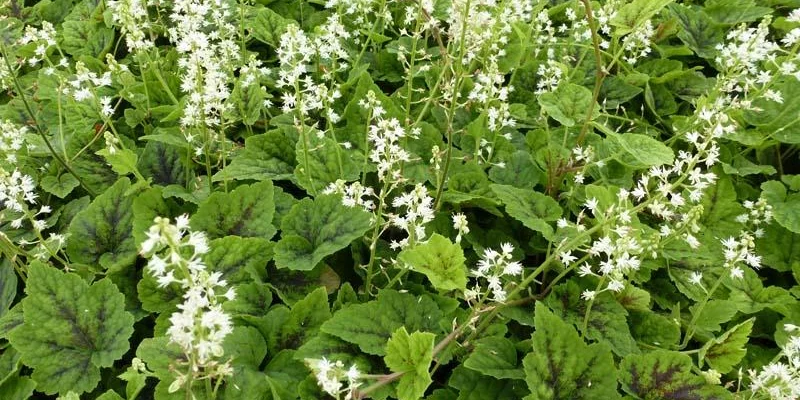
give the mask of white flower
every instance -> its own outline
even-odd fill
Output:
[[[232,322],[230,316],[222,310],[221,302],[235,299],[235,290],[228,287],[220,272],[209,273],[200,256],[209,250],[205,233],[189,231],[189,217],[185,215],[177,218],[174,225],[166,218],[156,217],[152,226],[147,230],[147,237],[140,247],[142,255],[149,258],[146,271],[156,279],[159,287],[164,287],[177,282],[184,289],[183,302],[177,306],[178,310],[169,317],[170,325],[166,332],[171,342],[177,344],[183,351],[192,364],[192,373],[199,373],[219,377],[231,374],[232,370],[227,362],[218,361],[224,355],[223,342],[226,336],[232,332]],[[180,375],[173,385],[181,385]],[[192,251],[184,251],[187,247]]]
[[[594,214],[598,206],[598,201],[596,198],[592,197],[592,198],[586,200],[584,207],[590,211]]]
[[[466,235],[470,231],[468,226],[468,222],[465,215],[461,213],[456,213],[452,215],[453,227],[457,232],[456,243],[460,243],[462,235]]]
[[[572,255],[570,250],[569,252],[564,252],[559,255],[562,264],[566,265],[564,266],[569,266],[570,264],[578,259],[577,257]]]
[[[689,278],[689,282],[695,285],[702,285],[703,274],[700,272],[695,271],[690,274]]]

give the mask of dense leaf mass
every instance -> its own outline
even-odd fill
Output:
[[[715,399],[800,400],[800,0],[106,0],[0,1],[0,399],[117,400],[364,400]]]

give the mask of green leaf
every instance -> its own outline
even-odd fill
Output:
[[[669,5],[669,10],[677,20],[678,24],[681,28],[677,35],[682,42],[699,56],[708,59],[713,59],[717,52],[715,48],[717,44],[723,42],[724,36],[724,32],[722,28],[711,19],[708,15],[684,5]]]
[[[629,322],[632,336],[638,341],[647,344],[659,347],[667,347],[673,345],[677,345],[680,339],[680,327],[677,323],[662,315],[649,311],[632,311],[630,315]]]
[[[467,282],[467,269],[465,263],[465,258],[461,246],[438,234],[433,234],[427,242],[403,250],[398,256],[398,260],[408,265],[412,270],[425,274],[435,289],[446,291],[453,290],[465,290]]]
[[[234,366],[244,366],[255,369],[259,368],[267,354],[267,347],[263,337],[256,328],[246,327],[236,326],[230,334],[225,337],[223,345],[225,356],[232,358]]]
[[[218,238],[230,235],[246,237],[255,237],[269,240],[276,232],[276,228],[271,224],[275,210],[273,185],[270,180],[249,185],[240,186],[229,193],[213,193],[199,205],[197,212],[191,218],[192,229],[205,231],[210,238]]]
[[[608,109],[613,109],[629,101],[641,93],[643,89],[628,82],[624,79],[616,76],[608,76],[603,82],[600,93],[600,97],[605,108]]]
[[[10,261],[5,257],[0,263],[0,318],[10,309],[15,297],[17,293],[17,284],[18,282],[15,270]],[[0,376],[0,380],[2,380],[2,376]]]
[[[415,332],[409,335],[404,326],[394,332],[386,345],[386,353],[384,360],[391,371],[402,374],[397,387],[398,400],[416,400],[421,398],[432,381],[429,369],[432,359],[435,335],[428,332]]]
[[[508,214],[515,219],[521,222],[528,228],[541,233],[546,238],[551,239],[553,234],[553,229],[548,222],[555,221],[561,216],[562,212],[561,208],[555,200],[544,194],[526,189],[521,189],[506,185],[502,185],[492,184],[491,189],[503,203]]]
[[[691,373],[692,361],[689,356],[676,352],[664,350],[657,350],[639,355],[630,355],[624,358],[619,366],[619,372],[620,382],[625,392],[644,400],[665,400],[694,399],[703,400],[728,399],[732,397],[730,392],[719,386],[708,384],[704,378]]]
[[[331,183],[341,179],[348,181],[353,181],[359,178],[361,163],[359,163],[360,153],[353,150],[347,150],[338,142],[328,137],[318,137],[317,132],[305,127],[306,132],[296,144],[295,149],[298,163],[295,168],[294,173],[299,185],[313,194],[320,192]],[[302,139],[304,135],[307,142],[305,146]]]
[[[73,170],[84,182],[90,189],[96,193],[101,193],[118,180],[118,176],[110,169],[103,158],[94,153],[103,147],[102,140],[95,140],[94,129],[91,128],[96,120],[96,116],[90,119],[91,123],[84,127],[78,127],[71,129],[67,129],[67,132],[74,130],[67,144],[67,153],[73,156],[80,153],[80,156],[75,159],[71,165]],[[71,118],[76,120],[78,117],[65,116],[65,119]],[[97,111],[93,111],[94,116]]]
[[[26,290],[27,297],[22,301],[24,323],[9,334],[9,342],[21,353],[23,362],[34,369],[33,378],[38,384],[37,388],[48,394],[58,393],[63,394],[71,390],[81,393],[93,390],[100,380],[100,368],[109,367],[129,349],[128,339],[133,332],[133,316],[124,310],[124,297],[108,279],[104,279],[90,286],[77,275],[64,273],[40,263],[34,263],[29,266]]]
[[[251,126],[255,124],[261,116],[261,112],[264,108],[264,101],[266,98],[265,90],[260,86],[257,80],[248,84],[244,84],[244,79],[250,79],[252,75],[244,78],[240,77],[235,83],[235,87],[229,100],[230,102],[237,103],[235,109],[244,124]]]
[[[134,200],[132,205],[133,217],[132,227],[134,240],[136,244],[142,243],[147,237],[147,233],[149,229],[154,223],[155,217],[162,217],[171,216],[170,208],[163,197],[163,188],[155,186],[142,191]]]
[[[594,300],[589,316],[587,331],[583,333],[585,337],[602,342],[607,342],[616,354],[622,356],[640,351],[633,338],[626,320],[627,312],[609,292],[599,294]],[[582,328],[587,309],[586,302],[580,296],[581,288],[573,281],[569,281],[564,284],[556,286],[553,290],[552,294],[545,299],[545,303],[558,315],[565,320]]]
[[[260,41],[270,45],[275,48],[278,47],[280,38],[285,29],[288,24],[295,22],[285,18],[268,8],[259,8],[253,22],[246,25],[250,30],[252,35]]]
[[[143,390],[146,385],[146,381],[147,375],[136,370],[133,366],[129,366],[122,374],[118,375],[119,378],[127,382],[126,387],[126,399],[135,399],[138,394]]]
[[[652,83],[649,82],[645,88],[645,102],[652,111],[660,116],[665,116],[673,114],[678,111],[678,105],[671,91],[665,85]]]
[[[738,311],[747,314],[753,314],[759,312],[765,308],[769,308],[787,316],[790,305],[795,303],[796,301],[788,291],[782,287],[778,286],[770,286],[764,287],[759,274],[751,269],[745,269],[743,278],[724,282],[726,287],[731,291],[728,300],[734,303]]]
[[[167,186],[172,184],[185,185],[186,173],[185,158],[185,150],[156,141],[151,141],[146,144],[139,160],[138,166],[139,170],[145,178],[152,179],[152,183],[159,185]]]
[[[70,20],[63,23],[60,30],[63,37],[63,41],[61,45],[64,51],[76,57],[85,55],[100,58],[101,55],[110,50],[114,40],[114,30],[106,27],[99,23],[85,20]]]
[[[153,338],[145,338],[139,345],[136,351],[136,356],[142,360],[150,371],[154,372],[156,376],[163,380],[169,380],[168,384],[172,382],[172,369],[179,363],[188,361],[183,353],[177,345],[169,342],[169,337],[160,336]]]
[[[205,263],[214,271],[221,272],[223,279],[232,284],[250,281],[264,273],[266,266],[273,254],[273,243],[261,238],[246,238],[235,236],[229,236],[213,240],[209,244],[209,251],[203,258]]]
[[[290,305],[303,298],[318,287],[323,286],[327,288],[329,292],[335,291],[339,286],[341,282],[340,278],[333,269],[321,262],[317,267],[309,271],[269,268],[269,281],[270,287],[284,303]]]
[[[634,167],[644,167],[657,166],[665,164],[671,164],[674,159],[674,154],[672,150],[660,141],[645,135],[632,133],[617,134],[613,133],[610,137],[631,157],[637,161],[642,165],[634,165]],[[618,161],[625,163],[623,159]]]
[[[234,367],[234,374],[230,377],[226,378],[226,383],[223,387],[223,394],[222,398],[231,399],[265,400],[282,399],[279,395],[277,396],[271,390],[267,375],[255,369],[249,368],[238,368]]]
[[[476,343],[475,348],[463,364],[467,368],[498,379],[525,379],[525,373],[518,366],[517,352],[513,342],[503,337],[491,336],[479,339]]]
[[[21,368],[20,359],[20,354],[12,347],[7,347],[1,355],[0,353],[0,385],[4,381],[11,376]]]
[[[10,333],[16,328],[22,325],[24,321],[21,303],[18,303],[13,307],[0,318],[0,338],[7,338]]]
[[[226,301],[223,305],[223,309],[235,317],[241,318],[249,322],[253,320],[249,317],[255,318],[262,317],[266,315],[272,302],[272,294],[267,285],[255,282],[249,282],[236,285],[236,296],[234,300],[230,301]]]
[[[626,309],[630,311],[651,311],[651,297],[649,292],[632,285],[626,285],[622,291],[616,295],[617,301]]]
[[[93,265],[99,264],[107,270],[118,270],[133,264],[137,253],[137,249],[132,232],[133,213],[132,208],[134,197],[127,193],[131,186],[128,178],[121,178],[110,188],[95,198],[89,206],[74,217],[68,229],[67,252],[72,262]]]
[[[782,103],[777,103],[762,96],[754,100],[752,106],[757,107],[759,111],[749,111],[744,113],[744,118],[746,122],[757,127],[760,132],[783,143],[794,144],[800,143],[800,101],[800,85],[794,77],[784,77],[777,80],[770,88],[780,93],[784,99]]]
[[[575,126],[578,121],[583,121],[592,104],[593,100],[592,92],[588,88],[570,83],[559,85],[555,91],[542,94],[538,97],[538,101],[542,109],[551,117],[563,125],[568,127]],[[594,107],[592,118],[593,120],[598,114],[598,107]]]
[[[757,6],[755,0],[709,0],[704,3],[703,12],[711,17],[719,23],[729,25],[739,24],[745,22],[752,22],[757,20],[773,11],[772,8]]]
[[[111,167],[114,172],[121,176],[131,174],[136,170],[136,166],[138,162],[138,155],[130,149],[117,149],[112,153],[106,148],[97,151],[96,154],[102,156]]]
[[[439,332],[439,321],[442,317],[442,312],[434,301],[428,296],[419,297],[406,293],[389,290],[383,290],[378,295],[377,299],[363,304],[358,304],[347,307],[335,313],[332,318],[324,323],[321,328],[322,332],[335,336],[350,343],[356,344],[365,353],[376,355],[385,355],[385,344],[395,330],[402,327],[415,331],[426,331]]]
[[[615,14],[611,21],[611,25],[616,27],[615,36],[622,36],[632,32],[643,25],[648,20],[652,18],[657,13],[674,0],[635,0],[622,6]]]
[[[737,308],[734,302],[727,300],[712,299],[706,303],[701,310],[698,303],[690,307],[691,312],[696,321],[697,333],[711,334],[720,330],[723,323],[730,321],[737,312]]]
[[[489,170],[489,177],[494,183],[509,185],[521,188],[529,188],[535,186],[539,181],[542,175],[542,171],[536,166],[530,153],[526,151],[518,151],[513,153],[509,159],[504,161],[506,166],[502,167],[495,165]]]
[[[243,180],[287,180],[292,178],[296,163],[294,143],[288,138],[282,134],[280,130],[272,130],[260,135],[252,136],[246,139],[244,150],[233,157],[230,164],[213,176],[213,181],[221,181],[226,179]]]
[[[491,377],[469,369],[462,366],[457,366],[454,370],[448,383],[450,386],[459,390],[459,394],[456,400],[518,400],[528,394],[525,383],[519,380],[504,379],[500,380]]]
[[[71,174],[65,173],[58,177],[48,175],[42,178],[40,184],[43,190],[56,196],[63,199],[72,192],[75,188],[79,186],[79,181]]]
[[[532,337],[533,351],[523,359],[526,381],[532,394],[525,399],[612,399],[619,398],[616,389],[616,371],[610,349],[607,345],[600,343],[588,345],[580,338],[573,327],[559,318],[542,303],[537,303],[535,310],[535,330]]]
[[[306,341],[306,338],[312,337],[323,323],[331,318],[331,314],[327,294],[326,288],[319,287],[301,300],[296,302],[292,307],[287,319],[280,328],[279,337],[277,338],[280,342],[279,347],[286,348],[296,348]]]
[[[343,205],[339,196],[331,195],[321,195],[315,199],[305,198],[292,207],[291,211],[284,218],[281,225],[282,231],[281,238],[275,249],[275,260],[277,268],[288,268],[294,270],[311,270],[324,258],[347,246],[354,240],[362,236],[371,226],[370,215],[361,209],[348,207]]]
[[[264,370],[271,393],[272,399],[296,399],[299,383],[308,377],[308,370],[302,362],[295,360],[293,350],[283,350],[276,355],[272,357],[269,363]]]
[[[744,156],[736,155],[730,164],[726,163],[722,163],[723,170],[726,174],[743,176],[764,174],[765,175],[772,175],[777,173],[777,171],[772,165],[761,165],[754,163]]]
[[[346,342],[331,335],[323,333],[319,333],[307,341],[295,352],[295,358],[299,360],[303,360],[307,358],[316,358],[325,357],[331,360],[339,360],[346,364],[352,364],[358,359],[364,356],[353,356],[360,353],[357,346]]]
[[[795,268],[800,268],[800,234],[791,232],[782,227],[777,224],[770,224],[765,229],[765,236],[756,239],[756,247],[763,257],[762,264],[778,271],[789,271]]]
[[[33,395],[34,390],[37,386],[38,383],[26,376],[13,376],[0,383],[0,391],[3,395],[3,400],[25,400],[29,398]]]
[[[742,360],[746,353],[745,346],[747,343],[754,324],[755,318],[751,318],[739,324],[738,324],[721,335],[707,342],[699,351],[698,358],[705,361],[710,367],[723,374],[727,373],[734,369]]]

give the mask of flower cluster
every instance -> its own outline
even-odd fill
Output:
[[[75,66],[76,71],[73,79],[68,82],[70,85],[62,90],[65,95],[71,95],[77,102],[89,100],[98,101],[102,100],[98,97],[98,88],[109,87],[112,85],[111,72],[106,71],[102,75],[88,69],[83,62],[78,61]]]
[[[322,390],[337,399],[342,399],[341,395],[345,393],[344,400],[348,400],[353,399],[354,393],[361,384],[361,374],[356,365],[352,365],[349,369],[344,369],[344,364],[340,361],[333,362],[324,357],[321,359],[306,359],[305,361],[308,367],[313,371],[318,384]],[[343,381],[347,381],[347,386],[343,386]]]
[[[599,290],[587,290],[581,295],[586,299],[592,299],[599,293],[607,290],[618,292],[624,288],[626,277],[631,273],[638,270],[641,264],[641,255],[645,249],[639,234],[632,224],[633,214],[630,208],[629,194],[627,190],[621,189],[617,195],[617,202],[601,209],[599,202],[596,198],[590,198],[584,203],[585,213],[593,215],[597,220],[606,222],[607,226],[599,238],[595,239],[588,248],[581,249],[590,256],[599,259],[596,267],[585,261],[579,268],[579,276],[585,276],[589,275],[601,277],[606,286],[598,288]],[[560,262],[567,267],[579,259],[572,254],[572,250],[564,250],[559,253]],[[559,227],[568,227],[567,221],[561,221]]]
[[[18,152],[22,149],[25,143],[27,131],[26,127],[18,125],[8,120],[0,120],[0,162],[3,161],[11,165],[16,164]]]
[[[225,101],[229,98],[233,71],[240,61],[239,48],[235,42],[236,28],[230,21],[232,17],[229,3],[209,0],[178,0],[173,3],[170,18],[174,24],[168,30],[169,36],[180,56],[178,64],[182,71],[181,90],[186,94],[181,123],[187,141],[195,146],[195,153],[199,155],[216,141],[223,140],[208,129],[220,125],[224,114],[232,108],[231,104]],[[203,134],[203,143],[194,144],[197,135]]]
[[[30,211],[30,207],[37,205],[38,194],[35,192],[36,184],[32,177],[21,172],[17,169],[10,173],[4,169],[0,168],[0,203],[3,208],[0,212],[0,220],[10,220],[11,227],[16,229],[21,228],[25,219],[30,220],[32,226],[36,231],[41,232],[46,228],[47,224],[45,220],[35,218],[38,216],[51,213],[51,209],[48,205],[41,206],[38,212],[34,212]]]
[[[466,290],[464,294],[467,301],[482,300],[482,297],[487,296],[491,293],[491,300],[500,303],[505,302],[508,294],[506,289],[504,280],[521,275],[523,267],[518,261],[512,261],[514,248],[510,243],[505,243],[501,245],[501,252],[488,248],[484,249],[482,256],[475,269],[471,270],[471,274],[478,279],[473,287]],[[486,280],[486,290],[481,285],[481,280]]]
[[[345,181],[340,179],[335,182],[330,184],[323,192],[323,194],[338,194],[342,196],[342,204],[349,207],[361,206],[365,211],[372,212],[375,208],[375,202],[371,199],[376,197],[374,190],[370,187],[363,186],[360,182],[354,182],[349,184]]]
[[[153,224],[147,232],[147,237],[140,247],[140,253],[149,260],[146,269],[157,281],[160,288],[174,283],[179,284],[184,291],[182,304],[178,305],[178,311],[173,313],[170,318],[171,325],[166,332],[171,342],[178,345],[186,355],[190,365],[187,373],[178,372],[176,379],[170,387],[171,392],[176,391],[188,383],[200,379],[219,379],[232,373],[229,363],[220,361],[224,355],[223,340],[232,330],[232,322],[230,317],[222,308],[222,302],[235,299],[235,291],[229,287],[219,272],[210,272],[202,260],[202,255],[208,251],[208,242],[204,233],[189,231],[189,218],[184,215],[177,218],[174,225],[166,218],[156,217]]]
[[[280,66],[276,83],[277,88],[286,88],[283,94],[283,104],[282,111],[286,113],[297,111],[301,120],[314,111],[324,110],[325,115],[331,123],[337,123],[341,117],[333,110],[332,104],[342,96],[334,73],[347,69],[349,56],[345,48],[345,41],[350,38],[350,33],[342,24],[338,15],[333,15],[320,27],[314,36],[310,37],[301,28],[290,24],[281,38],[277,52]],[[321,63],[320,68],[324,71],[317,80],[312,73],[315,69],[310,64],[314,59]]]
[[[772,362],[764,366],[759,370],[748,370],[751,382],[749,388],[756,399],[791,400],[800,398],[800,336],[794,334],[789,337],[787,342],[783,347],[783,360]],[[783,329],[791,333],[799,329],[796,325],[786,324]]]
[[[756,269],[760,268],[761,264],[761,257],[754,253],[755,243],[755,238],[760,237],[764,235],[763,225],[768,224],[772,218],[772,206],[768,204],[764,198],[760,198],[755,202],[747,200],[743,204],[747,212],[738,216],[737,221],[743,224],[746,228],[742,230],[738,237],[731,237],[721,240],[725,261],[723,265],[729,272],[732,278],[743,278],[743,272],[740,265],[744,264]]]
[[[19,40],[19,45],[31,45],[35,46],[33,51],[34,55],[28,58],[27,62],[30,66],[34,66],[45,59],[46,59],[48,48],[57,44],[56,39],[57,32],[52,24],[47,21],[43,21],[41,28],[36,28],[30,25],[26,26],[24,34]]]
[[[152,48],[154,45],[153,41],[149,38],[146,31],[151,28],[147,8],[149,4],[149,0],[109,0],[107,4],[115,23],[120,26],[122,33],[126,35],[126,44],[131,52]]]
[[[772,78],[772,74],[762,67],[762,63],[774,60],[777,53],[781,50],[778,44],[768,39],[769,33],[770,18],[765,18],[756,28],[750,28],[743,24],[729,32],[727,36],[728,42],[716,45],[719,54],[715,60],[721,68],[722,75],[726,78],[724,82],[726,92],[738,92],[746,94],[752,89],[768,83]]]
[[[383,118],[385,111],[373,92],[368,92],[366,98],[358,102],[362,107],[369,110],[375,122],[369,126],[369,131],[366,138],[371,145],[368,159],[376,165],[379,180],[393,184],[404,181],[401,169],[403,163],[411,161],[411,155],[402,145],[403,138],[417,138],[420,132],[418,128],[412,129],[409,133],[396,118]]]
[[[651,51],[651,39],[655,34],[655,30],[651,21],[648,20],[640,26],[636,27],[634,31],[625,36],[622,41],[622,47],[625,51],[626,55],[622,58],[630,64],[635,64],[637,60],[647,57]]]
[[[456,213],[452,215],[453,227],[457,232],[457,235],[455,241],[456,243],[460,243],[463,235],[469,234],[470,230],[468,226],[468,222],[466,216],[462,213]]]
[[[399,241],[392,241],[391,246],[394,249],[398,249],[425,239],[426,236],[425,225],[434,219],[433,198],[428,195],[427,188],[422,184],[416,184],[414,189],[393,199],[392,206],[398,209],[404,209],[404,213],[400,214],[390,214],[389,220],[392,225],[406,232],[407,237]]]

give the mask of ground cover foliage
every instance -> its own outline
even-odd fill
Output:
[[[796,0],[623,1],[450,0],[53,0],[41,1],[4,0],[0,5],[0,392],[3,399],[482,399],[800,399],[800,122],[800,3]]]

